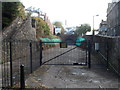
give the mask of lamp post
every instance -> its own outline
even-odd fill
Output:
[[[95,16],[99,16],[100,15],[96,15],[94,16],[93,17],[93,35],[95,35],[94,26],[94,18]]]

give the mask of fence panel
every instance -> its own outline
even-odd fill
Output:
[[[76,44],[71,42],[67,42],[68,46],[62,46],[65,48],[60,48],[62,47],[60,42],[58,43],[54,42],[54,44],[47,43],[34,41],[25,41],[16,40],[12,41],[4,40],[2,44],[3,49],[2,56],[3,61],[2,68],[2,86],[3,88],[16,87],[20,88],[20,78],[21,80],[20,74],[21,74],[20,70],[20,66],[23,65],[24,65],[24,69],[25,79],[26,79],[28,75],[34,71],[39,67],[42,65],[52,64],[57,65],[61,64],[66,65],[74,65],[78,63],[84,63],[87,67],[90,61],[90,53],[88,52],[89,47],[86,41],[85,44],[85,45],[76,46]]]
[[[87,63],[88,59],[88,51],[86,47],[87,47],[87,43],[86,45],[82,45],[85,47],[79,46],[81,47],[77,46],[76,47],[76,42],[67,42],[67,46],[63,46],[65,47],[61,48],[61,43],[59,42],[52,42],[54,43],[46,42],[42,42],[43,48],[43,56],[42,61],[44,65],[74,65],[76,62],[76,64],[79,63]],[[52,47],[54,48],[49,48],[50,45],[54,46]],[[63,41],[62,43],[64,43]],[[82,49],[83,48],[85,49]]]
[[[33,72],[35,70],[40,66],[40,59],[39,52],[40,54],[39,47],[40,49],[39,42],[33,41],[20,41],[16,40],[12,41],[4,40],[2,43],[2,61],[3,59],[2,64],[2,86],[3,88],[16,87],[20,87],[20,65],[24,64],[25,78],[27,78],[28,74],[32,73],[31,72],[31,68]],[[30,46],[31,43],[31,48]],[[32,61],[32,65],[31,63]]]

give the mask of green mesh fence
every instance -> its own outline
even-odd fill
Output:
[[[79,37],[78,39],[77,37],[76,44],[78,46],[82,45],[81,44],[80,42],[87,40],[84,38]],[[77,43],[78,42],[80,43]]]
[[[56,38],[56,39],[49,39],[49,38],[40,38],[41,41],[43,42],[51,42],[51,43],[44,43],[44,44],[49,44],[49,45],[56,45],[56,44],[59,44],[59,42],[62,42],[62,40],[61,39],[58,39]],[[77,38],[76,43],[77,46],[80,46],[81,44],[80,42],[87,40],[85,38],[81,38],[81,37]],[[58,43],[57,43],[58,42]]]
[[[58,38],[54,39],[45,38],[41,38],[39,39],[43,42],[52,42],[50,43],[45,43],[43,44],[55,45],[60,43],[59,42],[61,42],[63,40],[59,39],[56,39]],[[55,43],[57,42],[58,42],[59,43]]]

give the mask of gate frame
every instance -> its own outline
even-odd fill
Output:
[[[90,40],[86,40],[86,60],[85,64],[87,64],[85,66],[88,66],[89,70],[91,67],[91,45]],[[44,64],[47,62],[42,62],[42,57],[43,59],[42,53],[43,48],[42,50],[42,44],[45,43],[60,43],[58,44],[63,43],[68,43],[66,42],[44,42],[40,41],[40,66],[45,65],[74,65],[76,64]],[[52,58],[53,59],[54,59],[62,55],[58,55]],[[76,43],[82,43],[80,42],[73,42]],[[77,67],[79,65],[79,64],[78,63]],[[84,66],[83,65],[80,65],[80,66]],[[47,61],[48,63],[49,61],[49,60]],[[68,51],[69,51],[69,50],[68,49]],[[64,51],[64,53],[65,53],[65,52]],[[63,53],[62,54],[63,56]],[[88,53],[88,54],[87,55],[87,53]],[[87,59],[88,59],[88,60],[87,61]],[[50,60],[50,61],[51,61],[52,60]]]

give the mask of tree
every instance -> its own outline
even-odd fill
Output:
[[[56,26],[56,27],[60,27],[61,29],[61,33],[64,34],[64,30],[65,31],[63,26],[61,22],[57,21],[52,24]]]
[[[91,30],[91,26],[88,24],[81,24],[81,26],[77,26],[76,29],[75,34],[80,35],[80,36],[84,34],[86,34],[86,32],[90,32]]]
[[[2,28],[9,26],[11,22],[15,19],[16,19],[17,16],[19,16],[23,18],[25,17],[24,7],[22,3],[20,2],[3,2],[2,5]]]
[[[42,36],[49,36],[50,34],[50,29],[48,25],[45,21],[38,17],[31,17],[36,20],[36,24],[37,28],[36,26],[36,32],[37,38],[41,37]]]

